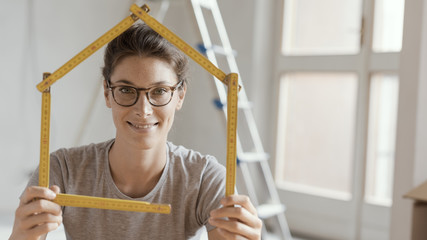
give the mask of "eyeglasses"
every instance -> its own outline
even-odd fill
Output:
[[[182,86],[183,81],[181,81],[174,86],[168,86],[162,85],[149,88],[137,88],[130,86],[123,85],[115,86],[110,86],[110,84],[107,80],[107,86],[112,92],[113,98],[118,105],[125,107],[129,107],[134,105],[139,99],[140,91],[144,91],[147,98],[150,104],[154,106],[159,107],[167,105],[172,99],[174,91],[178,89],[178,88]]]

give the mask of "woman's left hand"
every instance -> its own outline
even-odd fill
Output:
[[[261,239],[262,221],[258,218],[256,209],[255,208],[248,197],[244,195],[232,195],[221,199],[222,208],[213,210],[210,214],[209,223],[218,228],[214,229],[215,235],[219,234],[222,239],[244,239],[257,240]]]

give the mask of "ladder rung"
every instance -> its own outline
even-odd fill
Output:
[[[247,152],[239,154],[238,155],[238,161],[241,162],[257,162],[264,161],[268,160],[269,156],[267,153],[266,153]]]
[[[245,101],[239,101],[238,104],[238,108],[241,109],[251,109],[253,105],[251,102]],[[219,99],[214,99],[214,103],[217,108],[222,110],[226,105],[228,103],[224,102],[223,102]]]
[[[211,9],[211,1],[209,0],[199,0],[199,2],[200,6],[208,9]]]
[[[200,52],[206,55],[206,52],[209,50],[213,51],[215,54],[227,56],[232,56],[236,57],[237,55],[237,51],[232,49],[230,50],[225,50],[224,47],[216,45],[212,45],[209,47],[208,45],[208,47],[201,43],[197,45],[197,46]]]
[[[262,204],[257,207],[258,216],[262,219],[266,219],[280,214],[285,212],[286,208],[285,205],[281,204]]]
[[[245,101],[247,102],[239,101],[238,104],[238,108],[243,109],[250,109],[254,106],[253,105],[251,102]]]
[[[264,234],[262,239],[271,240],[281,240],[283,239],[279,236],[273,233],[271,233],[267,232],[264,238]]]

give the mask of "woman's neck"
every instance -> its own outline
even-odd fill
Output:
[[[114,182],[121,192],[130,197],[136,198],[145,196],[147,194],[155,187],[161,176],[166,163],[166,143],[149,149],[137,149],[125,143],[121,142],[116,140],[109,152],[109,164]]]

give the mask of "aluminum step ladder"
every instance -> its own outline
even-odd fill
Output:
[[[191,4],[203,43],[198,46],[199,50],[204,53],[211,62],[226,72],[233,72],[239,74],[239,83],[242,87],[239,93],[239,104],[237,138],[237,158],[238,164],[236,180],[239,193],[247,194],[257,209],[258,215],[263,221],[262,239],[267,240],[279,239],[286,240],[293,240],[285,216],[285,205],[281,204],[270,169],[268,161],[269,156],[264,150],[255,122],[252,112],[252,104],[248,101],[240,74],[237,67],[236,58],[237,53],[232,49],[218,5],[217,0],[191,0]],[[218,98],[214,102],[216,107],[224,112],[225,120],[227,116],[227,90],[225,85],[212,76],[218,92]],[[160,0],[161,5],[159,10],[156,15],[157,20],[161,22],[164,18],[170,6],[170,0]]]
[[[236,62],[235,51],[232,49],[218,5],[217,0],[191,0],[192,6],[202,39],[203,44],[199,46],[200,50],[205,53],[208,59],[222,70],[239,74],[239,83],[242,87],[239,93],[239,104],[237,138],[237,158],[238,163],[237,174],[237,188],[239,192],[247,194],[253,203],[257,208],[259,217],[263,220],[263,229],[262,238],[266,240],[273,239],[279,239],[290,240],[292,239],[285,215],[285,206],[281,204],[268,162],[269,156],[264,150],[252,112],[252,105],[248,100]],[[215,102],[216,106],[222,110],[227,118],[227,90],[223,83],[214,79],[219,98]]]

